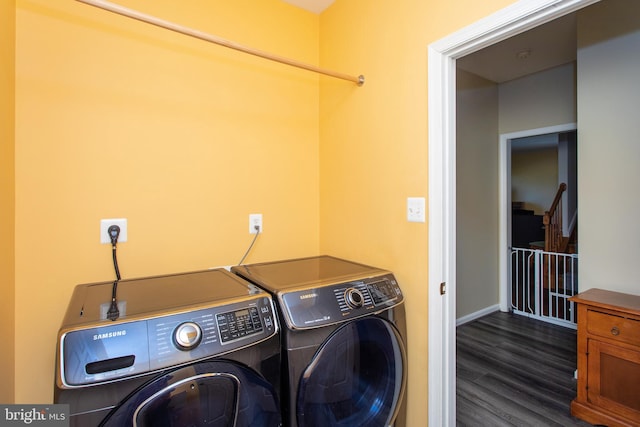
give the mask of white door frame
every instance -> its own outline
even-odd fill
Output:
[[[511,279],[509,274],[511,231],[511,141],[515,139],[548,134],[552,134],[572,131],[577,130],[577,123],[564,124],[503,134],[499,135],[499,251],[499,287],[500,311],[507,312],[511,309],[510,298],[510,291]]]
[[[464,56],[599,1],[595,0],[520,0],[510,6],[428,46],[428,110],[429,128],[428,139],[429,237],[428,266],[429,272],[428,287],[429,308],[428,317],[428,410],[429,426],[455,426],[456,396],[456,342],[455,335],[456,277],[456,223],[456,59]],[[446,292],[441,296],[442,283],[446,284]]]

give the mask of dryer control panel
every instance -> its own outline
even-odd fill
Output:
[[[403,296],[400,288],[393,274],[389,273],[383,275],[365,278],[336,284],[326,285],[309,289],[285,292],[278,296],[283,310],[286,323],[290,329],[306,329],[325,326],[368,315],[375,312],[390,308],[403,302]]]
[[[60,337],[60,370],[59,386],[65,388],[81,387],[140,375],[220,355],[256,344],[275,335],[278,329],[272,299],[264,294],[252,299],[192,311],[178,312],[152,318],[130,321],[105,322],[99,326],[69,330]]]

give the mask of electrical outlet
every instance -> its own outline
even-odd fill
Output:
[[[425,207],[425,197],[408,197],[407,200],[407,220],[410,222],[426,222]]]
[[[100,312],[100,320],[104,320],[108,319],[108,312],[111,305],[111,301],[104,303],[100,304],[99,308]],[[117,301],[118,310],[119,312],[119,316],[122,317],[126,316],[126,301]]]
[[[262,214],[249,214],[249,232],[250,234],[254,234],[258,233],[258,231],[261,233],[263,232],[263,227]],[[258,230],[255,228],[258,227]]]
[[[118,238],[118,243],[127,242],[127,218],[120,218],[118,219],[102,219],[100,222],[100,242],[103,244],[110,244],[111,242],[108,230],[111,225],[116,225],[120,227],[120,232]]]

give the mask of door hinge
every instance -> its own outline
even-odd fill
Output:
[[[445,295],[446,291],[446,282],[442,282],[440,285],[440,295]]]

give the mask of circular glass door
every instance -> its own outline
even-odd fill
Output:
[[[406,354],[400,335],[396,328],[389,322],[377,317],[369,317],[347,323],[339,328],[321,345],[300,379],[297,401],[297,418],[299,427],[378,426],[388,426],[392,424],[399,410],[399,403],[404,393],[406,372],[405,368]]]
[[[128,397],[103,420],[101,426],[134,427],[226,427],[232,426],[245,427],[279,427],[281,423],[280,410],[274,389],[264,378],[248,367],[229,361],[203,362],[184,367],[158,377],[142,386]]]
[[[235,426],[238,418],[238,406],[240,381],[237,377],[224,373],[209,373],[190,377],[162,389],[148,398],[137,407],[132,417],[133,427],[155,426]]]

